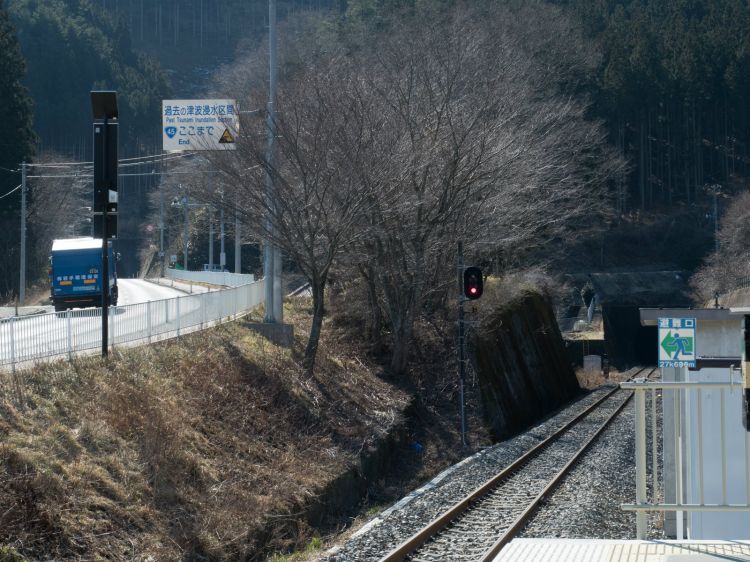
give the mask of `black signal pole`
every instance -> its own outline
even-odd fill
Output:
[[[108,217],[109,189],[106,185],[106,197],[101,216],[102,229],[102,295],[101,299],[102,321],[102,357],[106,358],[108,354],[108,328],[109,290],[108,239],[107,233]],[[103,154],[104,162],[107,163],[107,140],[108,118],[105,114],[103,122],[103,130],[101,134],[103,135]]]
[[[118,153],[117,124],[118,116],[116,92],[110,91],[91,91],[91,99],[94,121],[94,209],[95,233],[98,218],[100,227],[99,232],[102,238],[101,261],[101,277],[102,357],[107,357],[109,337],[108,332],[109,286],[109,232],[110,228],[109,207],[113,203],[114,220],[116,217],[116,202],[110,202],[110,192],[118,192],[117,185],[118,180],[117,159]]]
[[[463,446],[467,446],[466,435],[465,400],[464,396],[465,380],[465,354],[464,343],[465,337],[464,314],[464,282],[463,243],[459,239],[458,244],[458,324],[459,336],[458,335],[459,358],[460,405],[461,425],[461,437]]]

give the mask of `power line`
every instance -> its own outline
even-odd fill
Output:
[[[155,159],[141,162],[135,162],[120,164],[121,167],[134,166],[144,165],[149,164],[155,164],[163,160],[160,157]],[[166,156],[163,159],[164,162],[169,162],[169,161],[189,156],[195,155],[197,152],[187,153],[178,155],[174,155]],[[124,162],[129,159],[120,160],[117,162]]]
[[[123,166],[128,166],[152,163],[155,163],[162,160],[167,161],[193,156],[198,153],[194,151],[190,152],[186,152],[175,154],[171,154],[164,156],[160,154],[147,155],[129,158],[119,159],[117,163],[124,163]],[[42,163],[27,163],[28,167],[49,168],[55,168],[75,166],[93,166],[93,161],[81,161],[77,162],[64,162]],[[133,162],[140,160],[143,162]],[[17,170],[7,170],[15,172]]]
[[[173,154],[169,154],[163,157],[164,160],[168,160],[187,157],[197,154],[197,151],[186,151],[179,153]],[[162,154],[156,154],[154,155],[148,155],[137,157],[123,159],[119,159],[118,162],[125,162],[134,160],[145,159],[151,159],[158,160],[162,159]]]
[[[118,177],[150,176],[162,176],[181,175],[200,174],[204,174],[223,173],[219,170],[194,170],[196,171],[180,172],[162,172],[140,173],[136,173],[118,174]]]
[[[93,162],[58,162],[46,164],[44,163],[27,163],[27,167],[38,167],[42,168],[49,167],[55,168],[56,167],[66,167],[78,165],[93,165]]]
[[[195,171],[175,172],[158,172],[154,171],[150,172],[136,173],[118,174],[118,177],[150,176],[164,176],[179,175],[202,174],[223,173],[219,170],[193,170]],[[94,175],[90,173],[85,174],[69,175],[28,175],[27,178],[57,178],[80,179],[91,179]]]
[[[0,199],[2,199],[10,195],[22,187],[22,184],[20,184],[7,193],[1,196],[0,195]]]

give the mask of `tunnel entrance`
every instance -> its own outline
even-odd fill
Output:
[[[642,326],[640,322],[639,306],[621,305],[604,305],[602,311],[605,339],[605,348],[611,364],[621,370],[626,369],[634,365],[656,365],[658,360],[657,345],[657,328],[653,326]]]
[[[611,365],[622,370],[638,365],[655,365],[657,361],[657,329],[652,326],[641,326],[639,308],[670,308],[689,307],[691,303],[686,273],[679,271],[662,271],[657,272],[605,273],[592,274],[590,278],[593,285],[598,303],[601,305],[605,348]]]

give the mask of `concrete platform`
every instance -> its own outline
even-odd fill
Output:
[[[624,540],[561,539],[513,539],[500,553],[493,562],[696,562],[719,561],[750,561],[750,541],[648,541]]]

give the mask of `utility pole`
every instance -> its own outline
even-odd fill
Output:
[[[20,264],[19,304],[23,307],[25,300],[26,270],[26,216],[27,212],[26,207],[26,192],[27,188],[26,181],[26,162],[24,161],[21,166],[22,175],[21,194],[21,217]]]
[[[184,196],[183,194],[182,202],[184,210],[184,270],[188,272],[188,253],[189,231],[189,200],[186,192]],[[180,190],[181,188],[181,184],[179,184]]]
[[[274,304],[275,292],[275,274],[277,270],[275,263],[276,253],[273,241],[273,215],[275,208],[274,189],[272,173],[274,157],[276,78],[276,0],[269,0],[269,99],[267,107],[267,143],[266,202],[267,206],[266,217],[266,237],[264,245],[265,309],[265,323],[275,323],[279,321],[275,314],[277,308]]]
[[[224,211],[223,206],[220,211],[220,267],[223,272],[226,264],[225,241],[225,232]]]
[[[160,277],[164,277],[165,273],[165,261],[164,238],[164,202],[163,175],[164,169],[163,150],[161,156],[160,170],[161,174],[159,180],[160,215],[160,249],[159,253],[160,263]]]
[[[282,284],[282,253],[281,248],[275,245],[274,248],[274,275],[273,280],[274,294],[273,305],[275,322],[279,324],[283,324],[283,307]]]
[[[281,249],[275,242],[273,245],[274,252],[273,271],[274,269],[273,282],[273,288],[274,292],[273,301],[273,309],[274,321],[279,324],[283,324],[282,270],[283,261]],[[273,63],[271,67],[272,75],[272,86],[271,95],[275,107],[276,93],[276,78],[277,68],[276,45],[277,41],[276,34],[276,0],[269,0],[273,6],[273,19],[268,19],[272,26],[269,35],[269,39],[271,43],[271,47],[270,51],[273,56]],[[276,209],[275,204],[276,195],[272,191],[274,213]],[[274,124],[272,141],[275,141],[275,122]]]
[[[213,264],[214,260],[213,251],[214,250],[213,243],[214,230],[213,229],[213,208],[209,205],[208,209],[209,219],[209,259],[209,271],[213,270]]]
[[[234,231],[235,239],[235,257],[234,272],[237,274],[241,273],[241,245],[240,236],[241,236],[239,215],[237,211],[235,211],[235,227]]]
[[[718,211],[717,196],[717,192],[720,187],[717,183],[713,187],[713,206],[714,228],[715,250],[718,254],[719,248],[718,225]]]
[[[458,323],[459,335],[458,339],[459,353],[460,412],[461,420],[461,439],[463,447],[467,446],[466,437],[465,399],[464,395],[465,383],[465,358],[464,343],[465,337],[464,314],[463,276],[464,272],[463,253],[463,245],[462,241],[458,241],[458,262],[457,266],[458,274]]]

